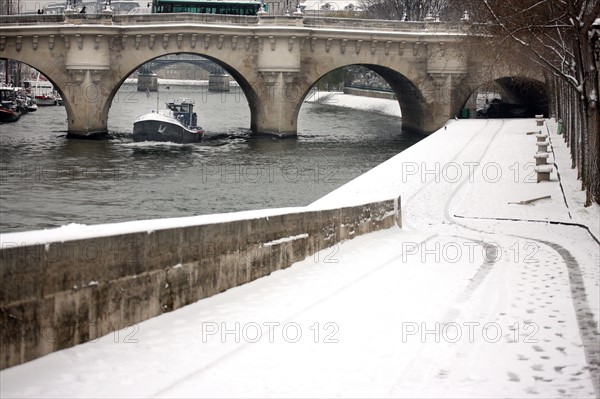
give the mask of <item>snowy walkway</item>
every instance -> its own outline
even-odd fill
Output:
[[[568,210],[554,172],[551,182],[536,183],[529,181],[536,139],[528,131],[538,130],[532,120],[469,120],[456,122],[311,205],[314,209],[329,204],[358,203],[402,194],[404,228],[385,230],[342,243],[272,275],[88,343],[0,372],[1,397],[332,397],[598,397],[598,389],[599,245],[584,228],[537,222],[541,220],[564,221],[598,220],[598,207],[583,209],[568,195]],[[526,205],[508,203],[548,195],[552,197]],[[552,135],[551,140],[559,150],[561,137]],[[569,165],[558,164],[562,177]]]

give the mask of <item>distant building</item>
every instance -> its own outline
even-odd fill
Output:
[[[313,16],[327,14],[338,11],[357,11],[360,9],[358,0],[333,0],[329,1],[321,0],[303,0],[299,1],[295,0],[274,0],[276,1],[265,0],[264,2],[270,15],[285,15],[286,13],[293,14],[299,7],[303,14]]]
[[[359,2],[355,0],[334,0],[330,1],[322,0],[306,0],[300,3],[301,11],[306,15],[311,15],[309,16],[317,15],[324,16],[331,13],[340,12],[358,12],[362,11]]]
[[[161,69],[156,71],[158,77],[167,79],[190,80],[208,80],[210,75],[208,71],[193,65],[182,63],[178,63]]]

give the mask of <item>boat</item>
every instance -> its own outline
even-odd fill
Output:
[[[193,110],[194,104],[193,100],[183,98],[167,101],[165,110],[152,110],[152,112],[137,117],[134,123],[133,130],[133,142],[149,141],[183,143],[196,143],[201,141],[204,135],[204,131],[201,127],[197,126],[197,115]]]
[[[0,106],[0,123],[6,123],[18,121],[20,117],[20,113],[16,110],[12,109],[8,109],[3,106]]]
[[[0,122],[3,123],[14,122],[20,119],[21,113],[18,108],[16,100],[16,94],[14,88],[10,87],[0,87]]]
[[[17,106],[18,111],[23,115],[24,115],[30,112],[35,112],[38,108],[34,101],[32,96],[28,95],[24,89],[20,87],[13,88],[16,95],[15,98],[15,102]]]
[[[29,111],[29,109],[27,105],[27,98],[26,96],[22,96],[18,91],[15,91],[16,95],[15,102],[16,100],[17,109],[20,113],[22,115],[26,115]]]
[[[34,112],[38,110],[38,107],[33,98],[29,96],[25,96],[26,100],[26,107],[28,112]]]
[[[46,94],[35,95],[34,98],[34,102],[39,106],[51,106],[56,105],[56,98],[51,94],[50,93],[46,93]]]
[[[23,85],[28,95],[32,96],[37,106],[53,106],[58,104],[57,94],[52,83],[46,80],[40,79],[40,75],[38,72],[38,78],[35,80],[23,81]]]

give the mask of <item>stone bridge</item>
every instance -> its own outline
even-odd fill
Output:
[[[293,16],[246,17],[198,14],[170,14],[116,15],[105,13],[97,15],[82,14],[13,16],[0,17],[0,58],[16,60],[40,70],[55,86],[64,99],[68,118],[68,133],[73,136],[89,136],[106,132],[109,112],[113,98],[126,78],[146,62],[170,54],[196,54],[216,62],[238,82],[248,100],[251,117],[251,128],[254,133],[271,134],[283,137],[296,135],[298,113],[305,97],[320,78],[333,70],[349,65],[362,65],[380,74],[396,93],[403,116],[403,128],[428,133],[435,131],[459,111],[473,91],[485,82],[514,76],[544,81],[539,71],[520,70],[510,63],[499,69],[496,60],[493,68],[485,57],[468,45],[468,20],[462,23],[381,21]]]
[[[203,69],[207,71],[211,74],[223,74],[227,72],[220,66],[212,61],[194,56],[182,57],[170,55],[149,61],[140,69],[145,69],[149,71],[156,72],[156,71],[169,66],[180,63],[187,63]]]
[[[210,60],[191,55],[185,55],[181,56],[175,55],[168,55],[150,61],[138,69],[138,78],[137,87],[138,91],[146,91],[144,90],[154,91],[158,91],[158,79],[155,72],[161,69],[175,64],[184,63],[196,66],[210,73],[209,80],[209,91],[229,91],[229,78],[226,71],[219,65]]]

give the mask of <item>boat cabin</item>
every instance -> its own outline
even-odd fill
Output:
[[[1,107],[9,109],[13,107],[16,103],[16,94],[14,89],[10,87],[0,87],[0,105]]]
[[[197,115],[193,111],[194,101],[185,99],[181,100],[173,100],[169,101],[166,105],[169,110],[173,111],[175,117],[179,120],[186,126],[196,126],[197,122]]]

